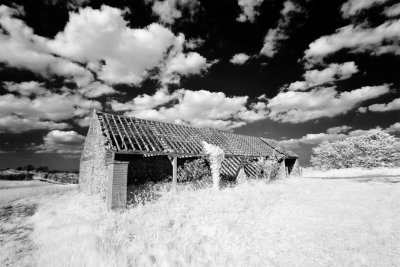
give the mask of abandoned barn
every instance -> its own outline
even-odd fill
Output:
[[[297,155],[282,146],[275,140],[237,134],[231,132],[213,129],[193,127],[103,113],[95,110],[91,122],[82,153],[80,163],[79,183],[82,190],[98,194],[105,198],[110,207],[118,207],[126,203],[128,185],[133,185],[147,182],[164,180],[170,176],[175,184],[177,180],[177,168],[185,162],[206,156],[202,146],[202,141],[220,147],[224,152],[225,156],[220,169],[221,177],[234,180],[242,168],[247,177],[254,177],[257,172],[249,162],[262,157],[267,159],[273,155],[279,155],[280,171],[281,175],[289,175],[298,171]]]

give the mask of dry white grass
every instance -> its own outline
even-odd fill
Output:
[[[0,207],[6,205],[11,202],[19,199],[26,198],[38,195],[45,195],[68,191],[77,189],[78,185],[74,184],[64,185],[55,184],[33,180],[29,181],[14,181],[0,180]]]
[[[302,177],[309,178],[349,178],[366,177],[389,176],[395,176],[400,177],[400,167],[392,168],[386,168],[383,167],[379,168],[368,169],[362,168],[349,168],[341,169],[319,170],[311,168],[302,168]]]
[[[74,192],[70,192],[41,205],[31,220],[34,226],[33,239],[38,249],[35,253],[36,266],[147,266],[151,265],[172,266],[202,265],[227,266],[400,266],[400,183],[393,182],[370,181],[305,179],[299,178],[267,184],[261,181],[249,182],[217,192],[210,189],[203,189],[195,191],[181,188],[176,195],[163,192],[162,197],[153,203],[119,212],[109,212],[100,200]]]

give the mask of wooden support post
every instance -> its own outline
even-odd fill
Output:
[[[178,157],[174,156],[172,161],[173,169],[173,180],[172,178],[173,186],[173,190],[176,191],[177,183],[177,158]]]

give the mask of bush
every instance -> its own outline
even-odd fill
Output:
[[[253,166],[257,173],[256,176],[262,179],[266,179],[267,181],[274,180],[278,178],[279,178],[280,163],[280,159],[276,154],[272,154],[271,157],[267,158],[263,157],[258,158],[258,159],[250,164]]]
[[[210,179],[211,175],[211,171],[209,166],[208,166],[207,162],[204,158],[201,158],[185,162],[183,166],[179,167],[177,173],[179,182],[186,182],[197,181],[205,179]]]
[[[400,166],[400,141],[393,136],[380,129],[374,129],[358,136],[351,136],[341,140],[325,141],[313,149],[313,153],[311,159],[311,165],[319,169],[336,169],[358,167],[366,168],[385,167],[393,167]]]
[[[33,176],[33,174],[31,173],[21,171],[21,172],[3,171],[4,172],[0,172],[0,180],[11,180],[15,181],[26,180],[32,180]]]

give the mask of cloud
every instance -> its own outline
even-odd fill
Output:
[[[31,149],[36,151],[36,153],[52,153],[67,155],[65,156],[71,155],[75,155],[79,156],[81,152],[85,138],[84,136],[80,135],[74,131],[67,131],[53,130],[48,133],[44,138],[44,143],[40,145],[32,147]]]
[[[291,139],[285,140],[280,141],[281,144],[290,149],[300,148],[300,145],[317,145],[323,142],[323,141],[332,140],[344,139],[348,137],[354,136],[358,136],[366,133],[369,130],[356,129],[358,130],[348,131],[353,128],[345,125],[343,126],[334,127],[327,129],[326,133],[307,134],[300,138]],[[390,133],[400,132],[400,124],[398,121],[384,130]]]
[[[125,103],[121,103],[115,100],[110,101],[109,103],[114,111],[124,111],[133,110],[137,111],[141,110],[152,109],[158,106],[163,105],[169,102],[174,99],[177,99],[180,95],[178,91],[171,93],[165,88],[157,90],[154,95],[150,95],[146,94],[139,95],[130,101]]]
[[[230,61],[233,64],[237,65],[241,65],[245,63],[250,57],[251,56],[247,56],[249,55],[243,53],[239,53],[239,54],[234,55]]]
[[[214,64],[219,60],[209,61],[205,58],[196,52],[190,52],[187,54],[185,54],[180,51],[176,51],[175,53],[171,52],[170,58],[166,60],[165,65],[160,69],[159,79],[162,85],[171,84],[179,84],[181,76],[199,75],[205,72]]]
[[[91,72],[81,66],[63,58],[53,55],[47,46],[48,39],[35,35],[32,29],[25,25],[23,21],[13,16],[20,14],[18,10],[2,5],[0,8],[0,26],[4,29],[0,33],[0,62],[3,62],[10,66],[18,68],[28,69],[45,77],[50,77],[54,75],[65,77],[74,81],[79,85],[85,85],[93,79]]]
[[[277,27],[269,30],[266,35],[264,39],[264,44],[260,52],[260,54],[267,56],[272,58],[278,51],[281,42],[289,38],[288,32],[287,33],[293,14],[304,12],[302,8],[290,0],[284,1],[283,8],[281,11],[281,18],[279,19]]]
[[[161,69],[161,80],[168,80],[168,78],[175,83],[179,82],[179,75],[185,76],[195,74],[199,74],[213,64],[196,52],[183,53],[185,38],[183,34],[175,35],[168,29],[158,24],[154,23],[142,29],[130,29],[124,19],[122,10],[106,6],[102,6],[100,10],[96,10],[89,8],[81,9],[79,13],[72,13],[64,31],[56,35],[55,39],[50,42],[50,47],[57,53],[65,57],[84,63],[90,64],[92,70],[97,72],[99,78],[111,84],[117,83],[140,84],[143,80],[151,75],[149,71],[157,68]]]
[[[101,109],[101,103],[96,101],[84,99],[77,95],[73,95],[68,93],[58,94],[49,93],[49,94],[32,99],[22,96],[15,96],[11,94],[8,94],[0,96],[0,115],[5,116],[13,114],[24,117],[33,117],[57,121],[69,119],[75,116],[81,116],[90,112],[93,108]]]
[[[383,14],[387,16],[388,17],[395,17],[400,15],[400,3],[396,4],[395,4],[384,9]]]
[[[113,110],[118,111],[125,111],[126,115],[140,118],[174,123],[199,127],[206,127],[222,129],[231,129],[239,127],[251,122],[265,118],[267,113],[265,103],[260,102],[254,103],[248,103],[248,96],[237,96],[229,97],[221,92],[211,92],[204,90],[194,91],[183,89],[170,93],[165,89],[161,89],[153,95],[141,95],[126,103],[120,103],[116,101],[111,101],[110,104]]]
[[[14,17],[19,14],[17,10],[4,6],[0,6],[0,26],[5,30],[0,33],[0,61],[12,67],[27,69],[48,78],[57,75],[74,82],[81,88],[86,87],[95,81],[95,75],[98,82],[105,82],[109,84],[117,84],[122,83],[138,85],[145,79],[159,77],[157,70],[162,69],[168,69],[172,63],[186,64],[187,70],[183,67],[174,72],[175,76],[201,73],[200,69],[205,70],[213,63],[208,61],[198,53],[184,53],[183,50],[186,45],[184,34],[176,35],[168,29],[157,23],[151,24],[144,28],[131,29],[124,17],[126,11],[102,5],[100,9],[94,9],[90,7],[82,8],[75,12],[70,12],[68,20],[63,31],[59,32],[52,40],[37,35],[21,20]],[[201,42],[192,40],[187,46],[194,45]],[[174,81],[180,81],[178,76]],[[111,93],[110,88],[107,93]],[[81,90],[85,92],[89,90]]]
[[[400,122],[397,122],[387,128],[386,131],[390,133],[394,133],[396,132],[400,133]]]
[[[89,0],[52,0],[45,0],[46,3],[52,5],[65,5],[70,9],[76,9],[80,7],[89,3],[91,1]]]
[[[194,74],[198,74],[202,72],[201,71],[206,69],[210,66],[207,62],[206,58],[205,58],[196,52],[191,52],[186,55],[182,53],[181,53],[174,57],[168,62],[166,67],[167,71],[168,74],[177,73],[184,75]]]
[[[249,22],[254,22],[256,16],[259,14],[258,9],[261,5],[264,0],[238,0],[238,4],[240,7],[242,11],[242,13],[237,17],[237,21],[242,22],[251,21]]]
[[[176,19],[182,18],[182,11],[187,11],[192,17],[196,13],[200,6],[200,2],[197,0],[165,0],[161,1],[147,0],[148,3],[152,3],[152,9],[153,13],[157,15],[160,21],[166,24],[173,24]]]
[[[298,91],[297,90],[302,91],[318,85],[320,85],[350,78],[353,74],[358,72],[358,68],[354,62],[346,62],[342,64],[338,64],[334,63],[329,65],[329,66],[322,70],[310,70],[306,71],[304,75],[305,81],[297,81],[292,83],[288,86],[288,90]]]
[[[26,118],[19,116],[13,115],[9,115],[3,116],[3,114],[0,118],[0,133],[6,133],[4,132],[15,133],[20,133],[35,130],[41,130],[48,129],[52,130],[57,129],[66,129],[71,127],[66,123],[62,123],[50,121],[46,120],[47,121],[40,120],[34,117]]]
[[[66,92],[60,93],[54,93],[48,92],[44,95],[37,96],[33,98],[25,96],[16,96],[12,94],[0,95],[0,118],[2,118],[2,122],[0,128],[2,132],[21,132],[38,129],[64,129],[70,126],[65,123],[57,123],[74,118],[79,118],[89,115],[93,109],[102,109],[102,106],[100,102],[83,98],[79,95],[74,95],[66,89]]]
[[[123,17],[123,11],[119,9],[106,6],[102,6],[100,10],[89,8],[80,9],[79,13],[70,13],[70,18],[65,27],[64,31],[57,34],[54,40],[50,41],[49,45],[55,53],[82,63],[90,63],[98,68],[97,71],[99,78],[109,83],[120,83],[139,84],[144,78],[148,76],[148,71],[159,65],[170,47],[175,45],[177,37],[169,30],[160,25],[154,23],[143,29],[132,29],[128,27],[126,22]]]
[[[349,25],[338,29],[333,35],[323,36],[312,42],[309,47],[305,52],[304,58],[311,62],[316,61],[320,61],[325,57],[341,50],[346,49],[354,53],[369,52],[374,55],[378,55],[386,53],[390,53],[400,55],[400,20],[390,20],[374,28],[365,28],[365,25]]]
[[[384,3],[388,1],[389,0],[349,0],[343,4],[341,8],[341,11],[344,18],[348,18],[357,14],[374,6],[383,4]]]
[[[327,140],[334,140],[343,139],[350,136],[357,136],[365,133],[367,130],[357,130],[349,131],[352,127],[345,125],[341,126],[329,128],[325,133],[313,133],[307,134],[300,138],[296,139],[292,139],[284,140],[280,141],[281,144],[291,149],[295,149],[301,147],[299,146],[304,144],[311,145],[317,145]]]
[[[347,92],[337,92],[335,87],[329,87],[315,88],[310,91],[306,92],[295,91],[281,92],[273,98],[269,100],[267,106],[270,111],[269,116],[272,120],[284,122],[298,123],[324,117],[333,117],[342,114],[344,114],[356,107],[360,103],[366,100],[375,98],[389,92],[390,90],[388,84],[377,86],[367,86]]]
[[[106,95],[110,95],[119,93],[111,87],[105,84],[98,82],[94,82],[78,90],[80,94],[89,98],[95,98]]]
[[[193,38],[191,39],[190,39],[185,43],[185,47],[188,49],[195,49],[201,46],[205,43],[205,40],[201,38]]]
[[[340,126],[328,128],[326,132],[329,134],[337,134],[347,132],[351,129],[353,128],[351,126],[343,125],[344,126]]]
[[[375,104],[371,105],[368,107],[360,107],[359,111],[362,113],[364,113],[368,110],[372,112],[384,112],[389,111],[400,110],[400,98],[398,98],[386,104]]]
[[[47,90],[42,86],[44,85],[35,81],[30,81],[28,82],[15,83],[13,82],[4,82],[4,87],[7,91],[12,92],[16,92],[20,94],[21,95],[27,96],[34,95],[38,96],[46,94]]]

